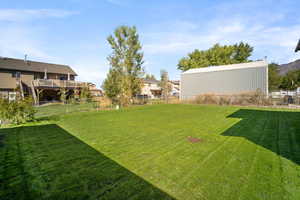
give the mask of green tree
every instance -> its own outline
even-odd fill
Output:
[[[300,87],[300,70],[292,70],[294,71],[289,71],[284,77],[283,75],[282,81],[280,87],[281,89],[290,90],[294,90],[299,87]]]
[[[268,65],[268,75],[269,81],[268,79],[269,89],[271,91],[278,90],[280,86],[281,82],[281,76],[279,74],[279,65],[275,63],[272,63]]]
[[[169,94],[171,90],[171,85],[169,83],[169,79],[168,72],[164,70],[161,70],[161,75],[160,86],[162,90],[162,96],[165,101],[168,102]]]
[[[88,87],[83,87],[80,92],[80,102],[83,103],[89,102],[91,99],[92,98],[91,95],[90,91]]]
[[[132,97],[140,93],[142,84],[142,78],[144,74],[143,63],[143,54],[141,51],[142,47],[137,32],[136,27],[120,26],[115,30],[113,35],[110,35],[107,39],[113,51],[108,58],[111,67],[107,76],[103,84],[103,88],[107,96],[113,100],[113,102],[121,105],[125,105],[129,103],[132,99]]]
[[[202,50],[202,51],[197,49],[193,52],[189,54],[188,55],[188,56],[181,59],[178,64],[178,69],[183,70],[181,71],[186,71],[192,68],[200,68],[204,67],[221,65],[241,63],[250,61],[249,58],[251,55],[253,51],[253,47],[246,43],[240,42],[240,43],[232,45],[227,45],[221,46],[223,45],[216,44],[211,48],[207,50]]]

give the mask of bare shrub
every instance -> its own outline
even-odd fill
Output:
[[[246,92],[237,94],[227,95],[206,94],[199,95],[194,99],[190,101],[191,103],[198,104],[206,104],[227,105],[245,105],[243,106],[250,105],[272,105],[272,101],[265,96],[262,92],[258,91],[254,92]]]
[[[177,97],[169,97],[169,99],[168,103],[171,104],[177,104],[181,103],[179,98]]]
[[[219,103],[217,104],[222,105],[230,105],[231,103],[231,98],[228,96],[223,96],[225,95],[221,96],[220,95]]]
[[[218,104],[219,100],[219,96],[212,94],[208,94],[204,95],[204,102],[207,104]]]

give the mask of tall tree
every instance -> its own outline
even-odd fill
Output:
[[[279,65],[275,63],[272,63],[268,65],[268,75],[269,81],[268,79],[269,89],[271,91],[278,90],[280,86],[281,82],[281,76],[279,74]]]
[[[162,96],[164,100],[168,102],[168,100],[169,94],[171,90],[171,85],[169,83],[169,79],[168,72],[164,70],[161,70],[161,75],[160,86],[162,90]]]
[[[183,71],[187,71],[189,69],[194,68],[198,68],[212,66],[230,64],[234,64],[238,63],[249,62],[249,58],[251,55],[253,51],[253,47],[246,43],[240,42],[240,43],[232,45],[226,45],[222,46],[218,44],[216,44],[211,48],[207,50],[203,50],[201,51],[197,49],[186,57],[183,58],[179,61],[178,68],[179,69]]]
[[[143,63],[144,63],[143,58],[142,47],[137,32],[136,27],[120,26],[115,30],[113,35],[110,35],[107,39],[113,51],[108,58],[111,67],[107,76],[103,84],[103,88],[105,91],[106,95],[110,98],[116,103],[123,105],[129,104],[133,96],[140,93],[142,84],[142,78],[144,74]]]
[[[283,75],[282,81],[280,87],[281,89],[290,90],[294,90],[299,87],[300,87],[300,70],[292,70],[294,71],[289,71],[284,77]]]

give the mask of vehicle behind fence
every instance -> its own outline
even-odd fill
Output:
[[[300,105],[300,91],[278,91],[274,92],[271,92],[269,95],[270,100],[272,101],[273,105]]]

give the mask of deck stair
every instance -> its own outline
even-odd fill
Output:
[[[33,84],[33,81],[32,81],[30,86],[31,90],[32,96],[34,100],[35,105],[39,104],[38,103],[36,92]]]
[[[22,80],[19,80],[19,84],[21,96],[22,99],[24,99],[24,89],[23,85]]]

